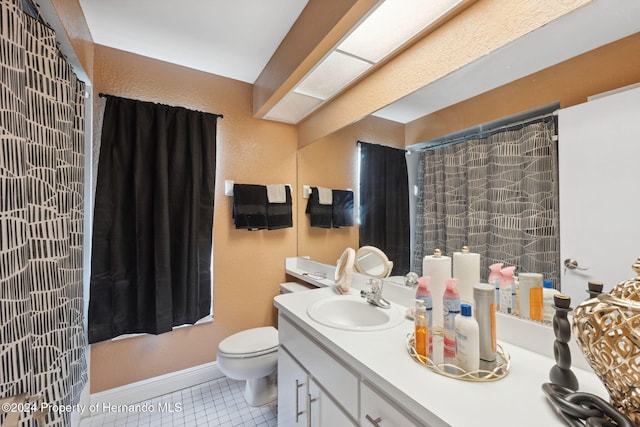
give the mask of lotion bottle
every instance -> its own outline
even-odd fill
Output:
[[[428,351],[429,332],[427,322],[427,314],[423,302],[420,300],[416,300],[416,309],[414,318],[415,322],[415,349],[417,354],[423,357],[425,362],[429,354]]]
[[[430,276],[423,276],[418,279],[418,285],[416,289],[416,300],[422,301],[426,310],[427,326],[429,332],[428,337],[428,354],[432,354],[433,350],[433,336],[432,332],[433,324],[433,300],[429,285],[431,278]]]
[[[477,371],[480,366],[479,326],[477,322],[472,316],[472,307],[468,304],[461,304],[461,312],[455,316],[456,361],[456,366],[467,372]]]
[[[455,364],[455,353],[456,349],[455,338],[455,316],[460,313],[461,308],[460,295],[457,289],[458,279],[454,278],[446,279],[446,288],[443,297],[443,311],[444,317],[443,321],[444,363]]]

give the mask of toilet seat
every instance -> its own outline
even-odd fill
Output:
[[[234,334],[222,340],[218,346],[218,354],[228,358],[233,358],[237,359],[257,357],[277,351],[278,345],[278,330],[271,326],[266,327],[262,327],[245,330]]]

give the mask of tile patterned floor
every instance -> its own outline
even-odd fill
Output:
[[[277,407],[276,402],[257,408],[248,406],[243,397],[244,382],[231,380],[223,377],[212,381],[181,390],[146,401],[140,402],[138,407],[141,411],[135,412],[114,411],[110,413],[105,413],[82,419],[80,427],[161,426],[201,426],[230,427],[234,426],[251,427],[277,427]]]

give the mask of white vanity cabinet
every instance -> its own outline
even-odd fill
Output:
[[[356,425],[343,410],[333,401],[331,396],[326,392],[322,388],[290,354],[285,348],[281,347],[278,354],[278,426],[302,426],[306,427],[337,426],[344,427]]]
[[[309,426],[316,427],[328,426],[333,427],[341,426],[348,427],[353,427],[357,426],[332,399],[330,395],[322,389],[314,379],[309,379],[309,389],[307,397],[307,408],[310,421]]]
[[[400,408],[390,401],[357,373],[351,370],[345,363],[321,345],[314,341],[290,322],[286,317],[280,315],[278,324],[280,344],[278,356],[278,425],[282,427],[297,426],[328,427],[339,427],[358,426],[403,427],[425,425],[416,422]]]
[[[307,398],[309,386],[308,385],[309,378],[307,373],[292,357],[284,348],[280,347],[278,354],[278,422],[280,426],[301,426],[306,427],[308,424],[308,417]]]
[[[278,324],[280,347],[278,354],[278,426],[304,426],[317,427],[356,426],[355,421],[358,416],[359,381],[357,377],[326,352],[316,345],[286,319],[280,315]]]
[[[396,407],[384,397],[364,382],[361,385],[361,412],[362,416],[361,423],[363,426],[374,427],[400,427],[422,425],[410,418],[402,411]]]

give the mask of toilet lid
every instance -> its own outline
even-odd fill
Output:
[[[222,340],[218,346],[218,351],[230,355],[243,355],[255,353],[262,353],[277,349],[278,345],[278,330],[271,326],[266,327],[262,327],[245,330],[234,334]]]

